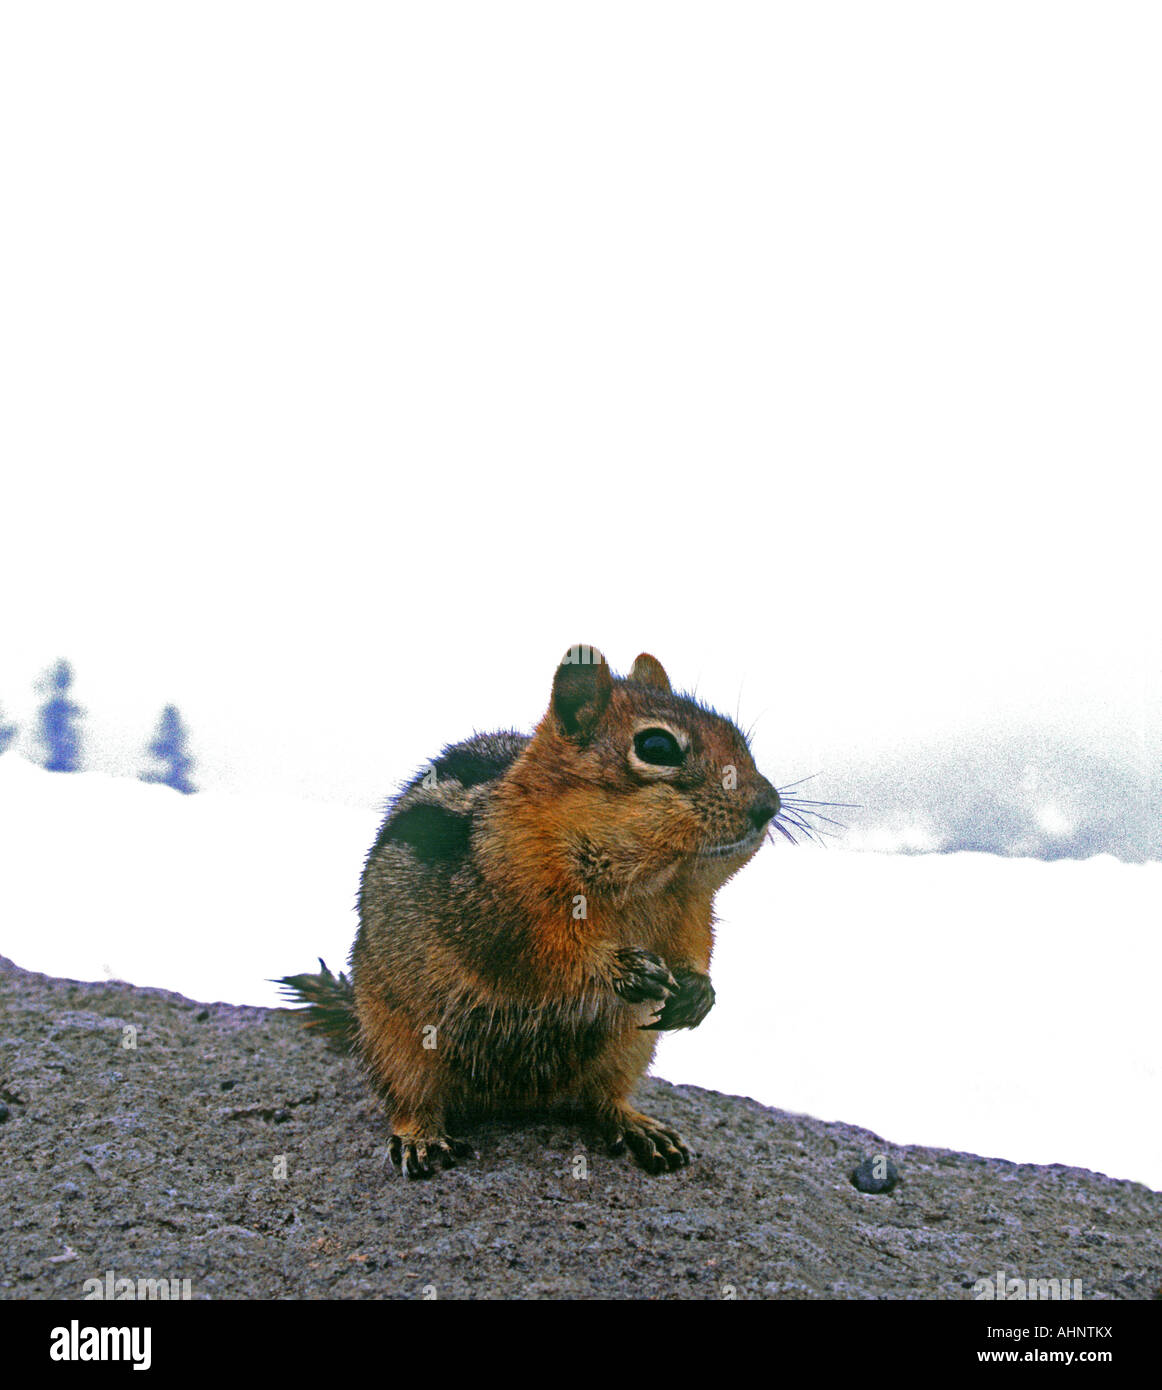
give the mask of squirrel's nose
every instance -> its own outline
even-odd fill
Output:
[[[767,782],[763,791],[748,812],[749,820],[756,830],[761,830],[777,815],[780,808],[780,800],[774,788]]]

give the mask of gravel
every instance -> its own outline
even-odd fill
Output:
[[[650,1079],[638,1091],[643,1108],[678,1127],[697,1155],[689,1169],[655,1178],[604,1152],[580,1118],[565,1112],[471,1126],[477,1157],[426,1182],[408,1182],[385,1167],[386,1131],[353,1066],[300,1026],[290,1011],[194,1002],[172,993],[114,982],[79,983],[26,972],[0,956],[0,1127],[5,1229],[0,1258],[0,1298],[82,1298],[86,1279],[176,1280],[195,1298],[620,1298],[972,1299],[977,1279],[1080,1279],[1085,1300],[1162,1297],[1162,1193],[1072,1167],[1027,1165],[934,1149],[892,1145],[866,1130],[770,1109],[751,1100]],[[898,1177],[890,1192],[861,1193],[851,1179],[882,1157]]]

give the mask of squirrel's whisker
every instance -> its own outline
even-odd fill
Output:
[[[817,773],[808,775],[782,787],[775,788],[781,795],[784,790],[789,790],[821,775],[818,771]]]
[[[785,808],[788,814],[793,813],[801,818],[803,816],[810,816],[841,829],[849,828],[847,824],[822,814],[821,812],[804,807],[799,807],[794,805],[788,806],[784,803]]]

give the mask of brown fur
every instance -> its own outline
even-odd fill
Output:
[[[410,1176],[423,1176],[471,1151],[446,1131],[449,1116],[537,1106],[571,1096],[586,1106],[616,1151],[627,1146],[648,1171],[665,1171],[689,1160],[678,1134],[632,1109],[627,1098],[651,1061],[659,1029],[696,1025],[709,1007],[714,892],[755,853],[779,804],[774,788],[757,771],[742,733],[727,719],[672,690],[660,662],[643,653],[626,679],[614,679],[599,651],[572,647],[556,673],[550,707],[532,736],[486,734],[449,748],[398,796],[367,859],[360,892],[360,926],[350,959],[358,1054],[392,1114],[391,1155]],[[634,737],[651,728],[657,733],[638,757]],[[651,762],[660,748],[681,766]]]

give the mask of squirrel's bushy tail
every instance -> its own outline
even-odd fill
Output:
[[[273,981],[293,1003],[305,1006],[302,1010],[304,1026],[318,1029],[330,1041],[345,1051],[353,1051],[358,1035],[358,1027],[355,1015],[351,982],[345,974],[333,975],[320,957],[320,973],[295,975]]]

